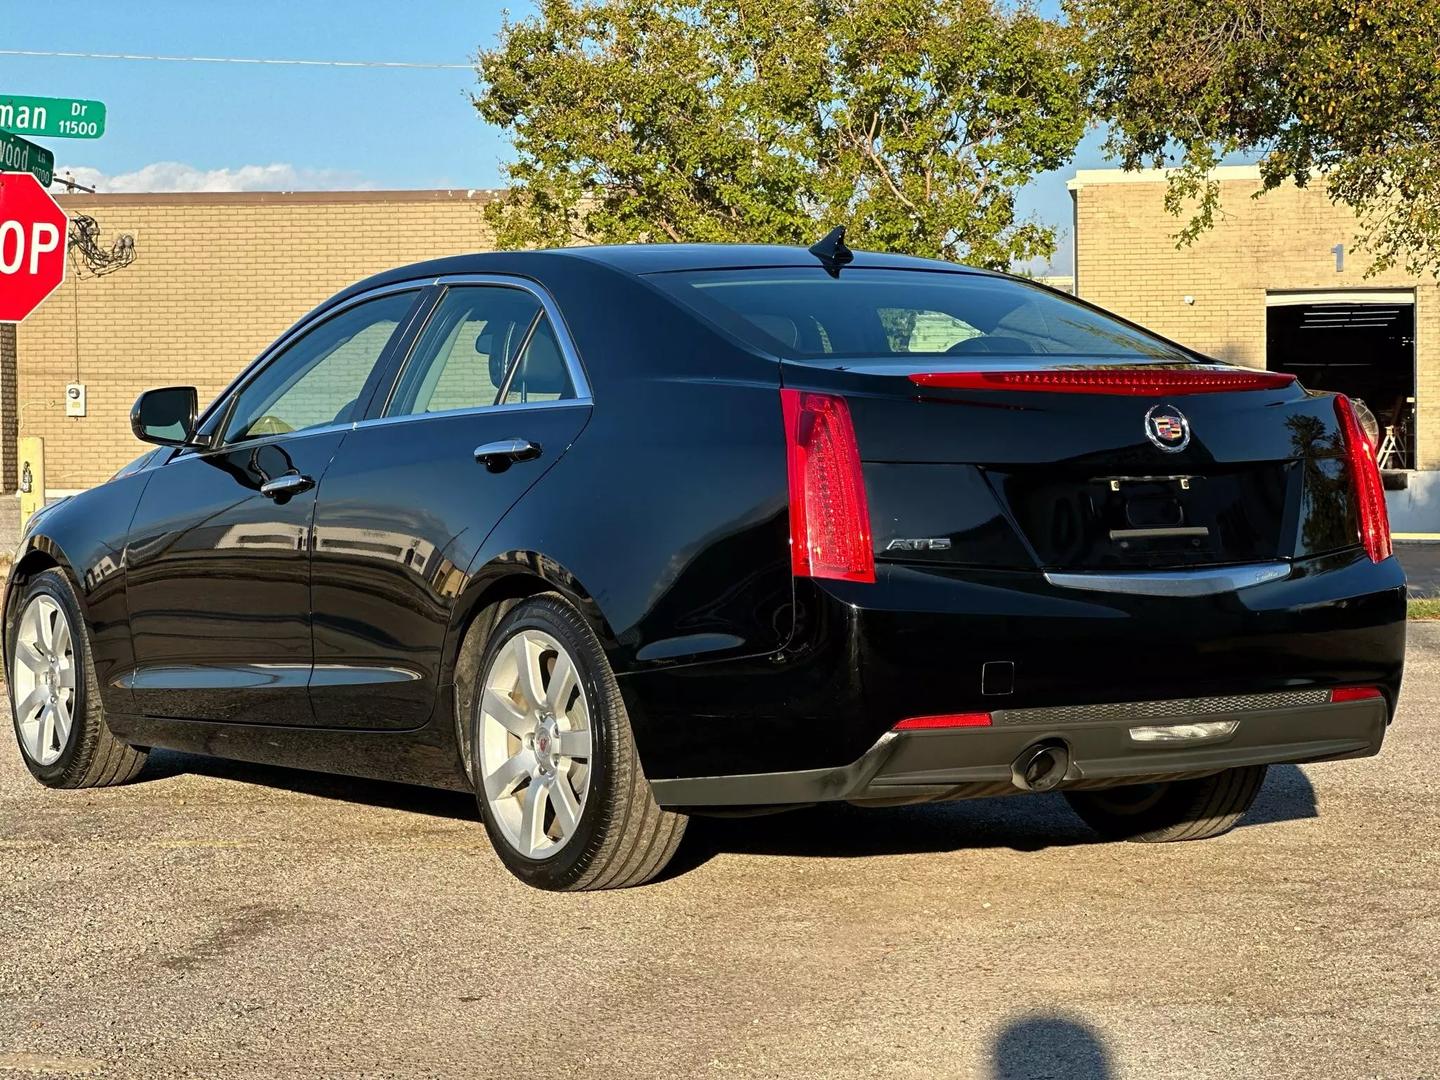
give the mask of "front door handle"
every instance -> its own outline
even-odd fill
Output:
[[[289,473],[274,479],[266,481],[260,488],[260,494],[280,503],[315,486],[315,482],[312,478],[296,473]]]
[[[509,438],[495,441],[477,446],[474,451],[474,459],[493,471],[501,471],[513,462],[530,460],[540,457],[542,450],[540,444],[521,438]]]

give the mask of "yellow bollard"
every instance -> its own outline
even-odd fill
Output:
[[[44,438],[29,436],[18,439],[20,464],[19,489],[20,525],[22,529],[34,513],[46,504]]]

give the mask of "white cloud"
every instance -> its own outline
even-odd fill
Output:
[[[285,163],[205,170],[179,162],[155,162],[132,172],[109,175],[95,168],[80,166],[56,168],[56,176],[70,176],[78,183],[104,193],[167,192],[221,192],[319,190],[371,190],[377,185],[358,174],[344,170],[301,168]]]

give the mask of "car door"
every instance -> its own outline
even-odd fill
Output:
[[[339,727],[412,728],[424,724],[433,710],[449,618],[465,572],[486,535],[579,434],[589,416],[589,394],[574,346],[552,301],[535,286],[517,280],[487,279],[446,284],[398,371],[389,393],[347,438],[319,487],[312,580],[316,661],[310,692],[318,725]]]
[[[127,600],[135,658],[128,680],[138,714],[186,719],[287,724],[311,724],[308,684],[313,658],[310,610],[310,547],[316,485],[377,386],[383,359],[415,308],[421,290],[410,287],[355,302],[292,335],[220,405],[218,421],[205,423],[212,446],[186,449],[156,471],[138,503],[127,548]]]

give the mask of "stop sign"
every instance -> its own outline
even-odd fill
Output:
[[[34,176],[27,173],[0,173],[0,322],[19,322],[31,313],[64,279],[67,227],[67,216]]]

